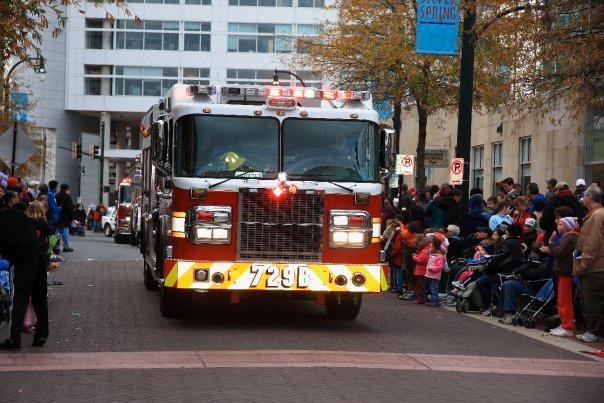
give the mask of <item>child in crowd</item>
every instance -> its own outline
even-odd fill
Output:
[[[561,322],[561,325],[556,328],[551,330],[550,334],[561,337],[572,337],[574,326],[574,312],[572,300],[573,294],[572,269],[573,265],[573,254],[579,235],[579,226],[575,219],[570,217],[564,217],[558,219],[556,223],[558,234],[562,234],[561,238],[557,237],[557,232],[553,233],[550,239],[549,247],[545,247],[553,258],[553,274],[556,278],[557,288],[557,307]]]
[[[531,253],[533,245],[534,245],[537,239],[538,234],[536,229],[537,223],[534,218],[527,218],[524,223],[523,231],[521,236],[521,240],[526,246],[526,253],[527,257],[529,253]]]
[[[442,244],[441,238],[435,236],[432,240],[431,248],[426,268],[426,276],[428,284],[427,284],[431,297],[431,302],[426,305],[437,307],[441,306],[440,302],[439,291],[438,289],[443,269],[444,269],[446,260],[445,256],[441,250]]]
[[[427,237],[423,236],[417,237],[416,244],[417,252],[412,255],[413,260],[415,264],[414,271],[413,273],[416,280],[417,298],[414,302],[416,304],[425,304],[427,299],[426,292],[426,268],[430,253],[430,242]]]

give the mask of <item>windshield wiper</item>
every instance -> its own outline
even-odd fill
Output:
[[[331,175],[323,174],[319,174],[313,175],[305,173],[295,173],[291,174],[288,174],[288,176],[300,177],[303,181],[305,176],[307,178],[313,181],[322,181],[327,182],[336,186],[342,189],[349,191],[350,193],[354,193],[354,190],[351,188],[340,184],[330,180],[323,180],[319,177],[324,176],[329,176]]]
[[[235,179],[243,177],[248,174],[252,172],[257,172],[259,171],[250,170],[252,171],[248,171],[242,172],[231,177],[215,183],[208,186],[209,190],[210,189],[220,185],[229,181],[233,179]],[[262,171],[263,174],[274,173],[274,171]]]

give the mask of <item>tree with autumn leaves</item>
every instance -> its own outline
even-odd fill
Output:
[[[51,30],[54,37],[61,35],[67,22],[66,9],[74,6],[80,13],[85,13],[83,6],[84,0],[1,0],[0,5],[0,18],[2,22],[0,26],[0,82],[1,86],[4,112],[0,119],[0,134],[10,121],[7,110],[10,106],[7,101],[8,97],[5,93],[11,90],[5,76],[12,65],[25,59],[32,69],[39,65],[40,58],[44,58],[43,34],[45,30]],[[132,15],[124,0],[86,0],[89,4],[105,8],[107,20],[114,20],[109,8],[122,10],[126,15]]]
[[[600,1],[559,0],[507,1],[493,0],[467,0],[461,2],[461,18],[470,9],[476,12],[477,22],[472,37],[475,43],[474,106],[477,111],[510,109],[527,112],[537,108],[545,114],[552,106],[552,101],[563,97],[567,98],[569,113],[576,115],[585,107],[601,106],[602,70],[602,13],[603,7]],[[337,11],[338,19],[325,23],[322,33],[311,40],[301,39],[297,47],[304,47],[309,57],[298,60],[331,79],[335,86],[371,89],[376,99],[390,99],[394,107],[393,121],[395,130],[399,133],[401,108],[416,109],[419,123],[416,167],[418,188],[423,188],[426,182],[424,164],[427,118],[441,110],[453,113],[457,111],[459,87],[459,57],[439,57],[414,53],[417,1],[375,0],[337,0],[331,7]]]

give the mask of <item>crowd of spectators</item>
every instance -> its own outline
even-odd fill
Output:
[[[0,346],[9,349],[18,350],[21,346],[21,334],[24,330],[24,319],[28,309],[34,310],[36,319],[35,326],[28,329],[34,332],[33,346],[44,346],[48,336],[47,279],[48,270],[58,261],[65,260],[57,256],[62,252],[72,252],[69,242],[70,230],[77,210],[71,198],[69,185],[64,183],[59,186],[58,182],[53,180],[46,184],[33,180],[26,183],[19,178],[10,176],[0,172],[0,236],[0,267],[13,267],[12,284],[12,307],[10,311],[10,337]]]
[[[555,294],[552,304],[560,324],[548,331],[555,336],[570,337],[574,335],[583,342],[604,341],[604,213],[601,184],[594,182],[588,186],[583,178],[576,180],[574,192],[567,183],[551,179],[546,182],[547,192],[542,194],[537,183],[529,183],[525,190],[510,177],[497,183],[498,194],[484,199],[482,189],[471,189],[467,211],[461,212],[461,191],[449,185],[431,186],[420,192],[404,184],[398,189],[398,199],[384,198],[382,213],[382,245],[389,267],[389,289],[401,300],[438,307],[443,304],[459,306],[460,298],[468,290],[475,292],[480,302],[478,308],[483,315],[500,317],[500,323],[513,325],[522,295],[535,295],[544,283],[553,278]],[[473,264],[481,270],[469,269]]]

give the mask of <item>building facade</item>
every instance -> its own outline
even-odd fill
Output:
[[[69,151],[73,142],[92,144],[100,142],[99,133],[103,127],[105,150],[115,150],[104,164],[104,202],[108,203],[115,186],[136,165],[130,153],[119,154],[119,150],[140,149],[139,125],[142,116],[174,83],[209,84],[223,84],[227,83],[254,84],[271,83],[274,69],[294,70],[308,85],[321,86],[321,77],[308,70],[297,69],[292,64],[298,38],[316,35],[321,29],[322,21],[335,16],[325,9],[325,0],[127,0],[131,17],[111,5],[108,10],[116,17],[113,21],[107,20],[104,8],[84,3],[84,15],[75,8],[67,8],[68,23],[64,33],[55,39],[47,32],[43,45],[43,55],[46,59],[47,78],[43,82],[37,81],[33,72],[24,73],[32,81],[31,93],[36,99],[36,106],[30,114],[39,131],[52,139],[56,145],[46,156],[52,169],[41,175],[45,181],[56,178],[72,184],[73,191],[85,205],[98,201],[98,169],[92,169],[88,163],[72,160]],[[289,84],[290,77],[281,77],[281,83]]]
[[[591,112],[583,115],[578,119],[573,119],[563,112],[564,106],[560,105],[558,109],[547,116],[540,118],[535,116],[517,117],[496,113],[473,113],[472,128],[472,147],[470,161],[465,163],[465,168],[470,170],[470,188],[477,187],[483,189],[485,196],[495,194],[495,182],[507,177],[512,177],[526,189],[526,185],[531,182],[537,183],[541,190],[545,190],[546,181],[551,178],[567,182],[572,188],[578,178],[604,183],[604,140],[601,114]],[[457,129],[457,116],[441,112],[428,118],[426,149],[447,150],[451,158],[455,156]],[[417,114],[413,110],[402,112],[402,129],[400,139],[400,154],[416,154],[418,130]],[[449,182],[449,168],[432,168],[426,167],[427,184],[440,184]],[[413,177],[405,177],[406,182],[411,182]]]

